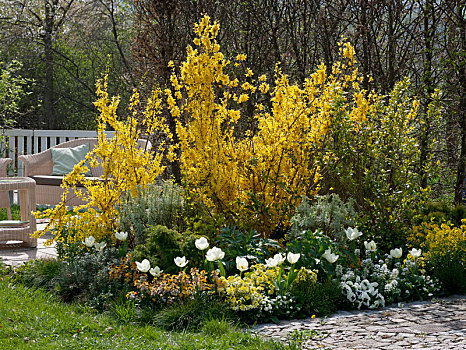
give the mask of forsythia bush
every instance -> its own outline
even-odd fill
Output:
[[[322,176],[322,168],[317,159],[330,159],[334,155],[325,151],[326,137],[332,120],[331,115],[345,113],[352,123],[349,127],[351,132],[358,133],[371,110],[376,96],[365,92],[359,87],[360,78],[355,67],[354,48],[348,43],[341,43],[341,61],[335,64],[329,72],[323,64],[300,86],[293,84],[277,67],[275,78],[275,87],[271,89],[265,76],[255,77],[251,70],[247,69],[244,79],[230,77],[226,72],[232,62],[224,57],[216,40],[219,28],[218,23],[211,24],[207,15],[195,28],[194,48],[189,46],[187,50],[187,58],[180,68],[180,73],[171,76],[172,88],[166,90],[170,112],[177,121],[177,131],[180,141],[180,161],[186,183],[193,194],[216,212],[221,212],[230,218],[254,227],[262,233],[268,233],[280,223],[287,223],[302,195],[312,198],[319,190],[319,181]],[[241,135],[237,130],[239,118],[245,118],[242,107],[253,95],[262,94],[271,103],[257,104],[251,128]],[[234,66],[246,59],[246,55],[237,55]]]
[[[107,91],[107,83],[106,79],[97,83],[97,93],[98,99],[95,104],[100,113],[98,120],[98,145],[88,153],[85,161],[81,161],[64,179],[64,195],[61,203],[53,209],[49,209],[41,213],[36,213],[36,217],[50,217],[50,222],[44,230],[54,229],[55,240],[61,240],[60,234],[65,226],[77,233],[74,237],[76,242],[80,242],[91,235],[98,241],[115,239],[112,234],[117,227],[118,213],[116,206],[119,202],[122,195],[128,192],[133,195],[137,194],[138,187],[143,187],[154,182],[156,178],[163,170],[161,164],[163,152],[151,154],[148,142],[140,142],[142,137],[136,114],[139,98],[136,90],[132,97],[130,108],[131,115],[125,120],[119,120],[116,113],[119,102],[118,98],[109,99]],[[161,117],[160,90],[154,90],[152,97],[148,101],[142,122],[147,134],[159,133],[163,132],[169,135],[166,125]],[[82,198],[86,204],[74,207],[72,213],[67,212],[66,201],[70,189],[75,190],[78,197]],[[93,168],[102,166],[103,172],[99,181],[88,180],[84,175],[89,169],[86,165],[86,161]],[[107,125],[113,128],[115,135],[111,138],[107,138],[104,132]],[[77,183],[83,184],[86,190],[77,189]]]
[[[463,219],[460,227],[449,224],[439,224],[423,223],[419,226],[413,227],[413,233],[409,238],[410,244],[422,248],[427,266],[433,273],[443,284],[444,288],[451,293],[464,293],[466,290],[466,220]]]
[[[452,225],[444,224],[439,225],[437,224],[423,223],[419,226],[413,227],[413,234],[410,238],[410,242],[414,245],[419,246],[423,249],[425,260],[432,260],[436,258],[449,259],[454,259],[461,263],[466,269],[466,220],[463,220],[463,223],[459,228]]]

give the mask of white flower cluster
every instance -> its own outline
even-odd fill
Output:
[[[366,258],[361,260],[361,265],[359,269],[348,268],[345,270],[338,265],[336,269],[336,275],[339,280],[344,294],[353,306],[359,307],[377,308],[396,301],[405,300],[415,297],[413,294],[424,297],[428,297],[433,295],[432,293],[438,290],[436,282],[429,276],[425,276],[423,270],[418,269],[416,258],[422,254],[420,250],[414,251],[414,249],[409,252],[414,258],[412,259],[401,260],[402,252],[402,248],[392,249],[382,260],[377,257],[376,246],[365,242],[366,248]]]
[[[378,282],[371,282],[367,279],[363,279],[359,276],[354,276],[354,274],[346,274],[342,276],[342,280],[340,283],[344,294],[351,303],[359,309],[363,306],[368,308],[373,309],[385,306],[385,299],[383,295],[379,293],[378,286]],[[354,277],[354,281],[352,280]]]
[[[279,315],[281,314],[286,315],[290,315],[297,312],[301,309],[300,305],[296,303],[295,297],[288,295],[283,296],[279,295],[274,297],[265,296],[261,302],[261,306],[260,308],[262,312],[266,315]]]

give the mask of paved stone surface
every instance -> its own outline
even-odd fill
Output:
[[[423,302],[410,303],[398,306],[392,306],[381,310],[371,311],[362,311],[340,312],[328,318],[318,318],[302,320],[283,321],[279,324],[265,324],[256,326],[253,331],[263,336],[270,337],[286,342],[290,333],[294,331],[303,331],[303,334],[309,334],[308,338],[303,344],[302,349],[337,349],[341,350],[364,349],[378,350],[415,349],[426,349],[441,350],[451,349],[466,350],[466,296],[463,295]],[[307,331],[316,331],[315,334]]]
[[[47,233],[38,239],[38,243],[37,248],[27,248],[19,246],[16,241],[9,241],[4,244],[0,245],[0,259],[7,265],[15,266],[20,265],[27,261],[40,258],[45,259],[55,258],[57,254],[54,244],[50,246],[44,246],[45,241],[51,237],[50,233]],[[46,225],[43,223],[37,225],[37,229],[43,229]]]

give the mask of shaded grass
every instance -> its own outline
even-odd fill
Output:
[[[0,281],[0,348],[5,350],[10,349],[167,349],[252,349],[256,350],[267,349],[286,349],[286,346],[269,341],[263,340],[255,336],[238,330],[223,321],[212,320],[204,327],[195,333],[181,332],[165,332],[149,325],[126,324],[122,325],[108,315],[98,314],[91,310],[75,305],[70,305],[59,302],[52,296],[39,289],[34,290],[18,285],[11,285],[6,278]],[[220,332],[216,331],[219,327]]]

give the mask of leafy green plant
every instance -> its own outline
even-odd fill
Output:
[[[232,269],[235,265],[234,259],[239,256],[244,257],[250,260],[251,264],[264,263],[265,259],[270,256],[273,252],[280,248],[280,246],[275,240],[263,237],[255,231],[249,231],[243,232],[233,227],[222,228],[218,238],[218,244],[225,252],[225,264],[227,269]]]
[[[316,283],[315,281],[307,279],[298,279],[294,282],[290,291],[291,294],[296,297],[297,302],[301,305],[301,311],[306,315],[312,315],[325,316],[333,313],[337,311],[339,306],[342,305],[343,297],[338,283],[334,282],[331,278],[327,277],[322,281]]]
[[[197,294],[193,298],[180,303],[176,303],[164,308],[158,313],[154,317],[153,321],[156,326],[163,329],[172,330],[193,330],[201,328],[214,318],[230,319],[232,316],[221,300],[215,297],[204,294]]]
[[[152,266],[158,266],[167,273],[174,273],[179,270],[174,263],[174,258],[184,256],[189,257],[191,264],[195,266],[204,260],[200,251],[195,248],[194,243],[198,236],[194,236],[187,232],[183,235],[176,231],[169,229],[164,226],[158,225],[150,228],[145,242],[135,247],[132,256],[132,261],[141,261],[147,258]]]
[[[328,236],[335,240],[343,241],[345,228],[350,227],[354,227],[356,220],[357,213],[353,207],[353,201],[343,202],[337,194],[331,194],[322,196],[316,196],[316,201],[311,203],[306,197],[303,197],[301,204],[297,206],[294,216],[291,219],[292,226],[288,237],[292,239],[301,235],[306,231],[314,231],[319,230]]]

